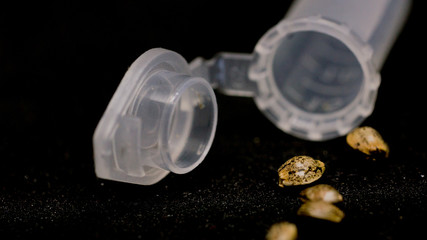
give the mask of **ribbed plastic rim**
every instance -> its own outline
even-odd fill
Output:
[[[357,126],[367,117],[372,113],[374,106],[377,92],[380,82],[380,77],[373,65],[371,60],[373,52],[369,45],[363,43],[350,29],[345,26],[320,17],[311,17],[290,21],[284,20],[272,28],[260,39],[255,48],[255,58],[249,70],[249,78],[257,83],[258,91],[255,101],[259,109],[279,128],[285,132],[300,138],[316,141],[321,141],[330,139],[344,135]],[[361,89],[353,101],[345,107],[335,112],[327,113],[309,113],[298,108],[284,98],[278,89],[275,82],[272,68],[272,63],[277,49],[282,40],[289,34],[304,31],[312,31],[322,33],[333,37],[340,41],[351,50],[361,66],[364,77]]]

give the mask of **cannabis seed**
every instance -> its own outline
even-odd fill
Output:
[[[301,206],[297,212],[298,215],[306,216],[321,219],[330,221],[338,223],[343,219],[344,215],[344,214],[339,208],[332,204],[327,202],[321,201],[308,201],[301,205]]]
[[[319,184],[312,187],[310,187],[304,190],[300,193],[301,199],[303,201],[323,201],[331,203],[334,203],[342,201],[343,199],[342,195],[334,188],[332,186],[325,184]]]
[[[354,149],[360,151],[369,156],[373,157],[374,160],[377,157],[383,157],[387,158],[389,154],[389,148],[387,144],[383,139],[379,132],[371,127],[365,126],[361,127],[355,129],[348,134],[346,138],[347,143]]]
[[[324,163],[318,160],[314,160],[312,157],[306,156],[297,156],[288,160],[278,169],[279,181],[279,185],[280,187],[296,185],[302,185],[311,183],[319,179],[325,171],[325,167]]]
[[[297,237],[297,228],[295,224],[288,222],[284,221],[286,222],[281,222],[273,224],[270,228],[266,236],[266,240],[295,240]]]

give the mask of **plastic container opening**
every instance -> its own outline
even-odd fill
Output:
[[[302,31],[289,34],[282,40],[277,49],[273,61],[273,65],[272,69],[275,82],[284,99],[299,109],[311,113],[321,114],[334,112],[343,108],[352,102],[358,94],[363,84],[363,73],[362,68],[358,60],[350,49],[341,41],[329,35],[323,33],[312,31]]]

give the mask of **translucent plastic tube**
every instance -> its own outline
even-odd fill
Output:
[[[411,1],[401,0],[299,0],[294,2],[285,18],[270,30],[261,38],[252,54],[221,53],[211,60],[195,59],[191,64],[192,72],[209,80],[214,87],[226,94],[240,96],[253,96],[260,110],[278,127],[289,134],[309,140],[321,141],[344,135],[359,124],[372,113],[380,81],[379,71],[407,16]]]
[[[140,56],[128,70],[110,102],[95,131],[93,142],[97,177],[113,180],[146,185],[154,184],[171,172],[182,174],[191,171],[203,161],[211,146],[215,134],[218,110],[213,87],[228,95],[253,97],[259,109],[280,129],[287,133],[308,140],[321,141],[344,135],[359,124],[372,113],[380,81],[379,71],[404,21],[410,6],[410,0],[296,0],[285,18],[261,37],[252,54],[232,53],[220,53],[210,61],[198,58],[189,64],[177,53],[163,49],[151,49]]]

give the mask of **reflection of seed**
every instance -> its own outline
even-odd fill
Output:
[[[311,183],[319,179],[322,175],[325,170],[325,166],[323,162],[314,159],[308,156],[297,156],[292,158],[287,161],[278,169],[279,181],[279,185],[280,187],[296,185],[302,185]]]
[[[200,93],[196,92],[196,93],[198,100],[197,104],[200,110],[204,109],[205,107],[205,106],[202,96],[201,97]]]
[[[321,201],[308,201],[301,205],[301,206],[297,212],[298,215],[307,216],[311,217],[330,221],[338,223],[339,221],[340,223],[344,216],[344,214],[339,208],[332,204],[327,202]]]
[[[320,184],[312,187],[310,187],[304,190],[300,193],[301,199],[303,201],[323,201],[331,203],[334,203],[342,201],[343,199],[342,195],[334,188],[332,186],[325,184]]]
[[[287,222],[279,222],[281,223],[276,223],[271,226],[266,236],[266,240],[293,240],[297,238],[297,228],[295,224]]]
[[[383,157],[387,158],[389,154],[389,148],[387,144],[383,139],[381,135],[374,129],[370,127],[366,126],[364,127],[360,127],[355,129],[348,134],[346,138],[347,143],[354,149],[363,152],[363,153],[373,157],[374,160],[376,156],[377,157]]]

